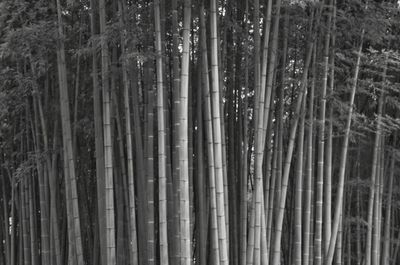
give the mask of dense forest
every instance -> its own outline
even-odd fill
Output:
[[[400,264],[400,115],[400,3],[392,0],[25,0],[0,0],[0,265],[190,265],[323,265],[339,264],[374,265]]]

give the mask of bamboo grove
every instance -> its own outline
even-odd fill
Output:
[[[178,265],[263,265],[400,264],[400,231],[399,132],[400,128],[400,5],[394,0],[125,0],[0,0],[0,264],[9,265]]]

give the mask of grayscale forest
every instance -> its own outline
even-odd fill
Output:
[[[400,2],[392,0],[0,0],[0,265],[379,265],[400,264]]]

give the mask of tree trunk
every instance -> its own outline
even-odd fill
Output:
[[[103,104],[103,124],[104,144],[103,142],[104,150],[105,189],[105,203],[106,231],[101,231],[106,233],[106,243],[107,265],[115,265],[116,261],[115,230],[114,200],[113,167],[112,133],[111,130],[111,100],[109,82],[109,54],[107,41],[103,38],[101,42],[102,88]],[[104,37],[106,26],[106,19],[105,0],[99,0],[100,33]]]
[[[180,142],[179,153],[179,163],[180,197],[180,235],[181,239],[180,241],[181,265],[191,265],[191,246],[189,196],[189,170],[188,121],[188,106],[189,84],[189,63],[190,35],[191,13],[191,0],[184,0],[184,7],[183,37],[182,60],[182,64],[180,84],[180,111],[179,138]]]
[[[162,54],[161,35],[160,10],[160,0],[155,0],[154,5],[155,29],[155,44],[157,59],[156,57],[157,87],[157,116],[158,138],[158,178],[159,214],[160,258],[160,263],[163,264],[168,265],[169,262],[168,251],[167,222],[167,197],[166,174],[167,167],[166,166],[166,143],[165,134],[164,101],[164,94],[163,79],[164,75],[163,70]]]

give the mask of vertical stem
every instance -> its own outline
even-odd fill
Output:
[[[187,265],[191,264],[191,246],[189,196],[189,166],[188,125],[188,113],[189,78],[190,36],[191,12],[191,0],[184,0],[184,7],[183,37],[182,60],[182,64],[180,84],[180,111],[179,138],[180,142],[179,153],[179,163],[180,197],[180,235],[181,239],[180,241],[181,265]]]
[[[228,252],[226,230],[224,195],[223,159],[222,155],[221,122],[220,94],[219,79],[218,53],[217,30],[217,9],[216,0],[210,0],[210,21],[211,57],[212,88],[212,95],[211,99],[212,103],[213,132],[215,167],[216,191],[218,231],[219,243],[220,264],[225,265],[229,263],[228,258]]]
[[[115,228],[114,201],[113,167],[113,153],[112,146],[111,123],[111,106],[109,80],[109,54],[107,40],[105,39],[106,19],[105,0],[99,0],[100,33],[102,38],[101,41],[101,58],[102,80],[103,112],[104,155],[105,179],[105,198],[106,234],[106,242],[107,264],[112,265],[116,264]]]
[[[169,260],[168,253],[167,221],[167,200],[166,171],[167,170],[166,163],[166,147],[165,130],[164,105],[163,70],[161,36],[160,9],[160,0],[155,0],[154,5],[155,29],[155,44],[157,59],[156,57],[157,87],[157,117],[158,139],[158,173],[159,181],[158,179],[159,213],[159,229],[160,237],[159,241],[160,247],[160,263],[163,264],[168,265]]]
[[[391,241],[390,229],[391,227],[391,217],[392,219],[391,212],[392,212],[393,188],[394,171],[395,163],[395,152],[393,148],[391,154],[389,177],[388,190],[387,201],[388,199],[388,201],[386,209],[385,219],[384,232],[384,239],[383,250],[382,263],[383,265],[387,265],[389,264]],[[397,138],[397,133],[396,131],[393,142],[395,145]]]

